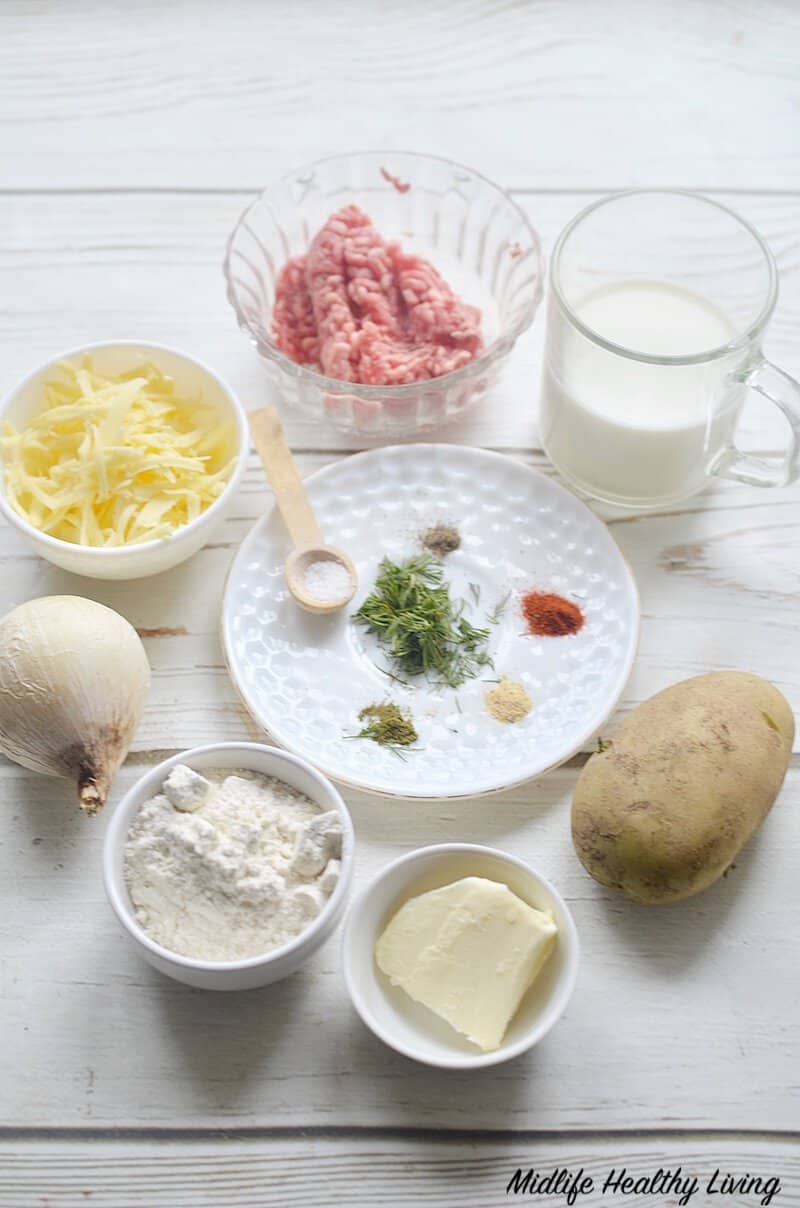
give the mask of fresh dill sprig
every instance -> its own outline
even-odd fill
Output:
[[[380,744],[386,749],[390,751],[403,761],[407,759],[409,753],[423,749],[423,748],[407,746],[395,743],[384,742]],[[363,732],[348,734],[344,734],[343,738],[347,740],[370,738],[374,736]]]
[[[409,687],[408,681],[396,675],[386,668],[382,667],[376,665],[378,670],[392,681],[397,683],[404,687]]]
[[[489,624],[494,625],[498,624],[508,604],[511,594],[510,590],[496,605],[487,618]]]
[[[380,564],[374,589],[354,615],[354,619],[375,635],[396,669],[407,676],[429,675],[439,684],[454,688],[477,676],[482,668],[493,666],[487,650],[490,629],[475,627],[464,614],[465,602],[451,599],[441,563],[424,553],[397,564],[384,557]]]

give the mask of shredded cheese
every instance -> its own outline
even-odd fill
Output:
[[[45,384],[43,407],[20,432],[6,421],[0,441],[6,497],[13,508],[34,527],[64,541],[99,547],[125,546],[166,537],[202,514],[222,494],[236,461],[234,424],[221,421],[218,413],[200,398],[179,397],[173,380],[149,363],[110,379],[96,373],[88,357],[79,364],[59,364],[59,377]]]

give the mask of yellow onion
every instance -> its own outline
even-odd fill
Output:
[[[92,815],[104,804],[115,774],[126,755],[142,714],[150,679],[150,669],[142,643],[133,627],[116,612],[94,601],[74,596],[50,596],[23,603],[0,620],[0,751],[19,764],[43,774],[67,778],[76,783],[80,807]]]

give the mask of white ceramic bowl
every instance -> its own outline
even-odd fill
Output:
[[[251,743],[225,743],[196,748],[171,757],[150,770],[134,785],[114,811],[106,833],[103,856],[105,890],[115,914],[145,960],[166,975],[192,986],[210,990],[242,990],[266,985],[289,976],[329,938],[342,915],[352,875],[354,842],[352,823],[347,808],[332,783],[302,759],[270,747]],[[312,798],[324,811],[336,810],[342,819],[343,835],[340,878],[324,909],[298,936],[283,946],[259,956],[228,962],[199,961],[172,952],[155,942],[137,922],[124,878],[124,846],[130,826],[141,805],[159,791],[170,769],[182,762],[198,771],[217,768],[243,768],[275,777]]]
[[[51,359],[27,376],[0,401],[0,421],[9,420],[19,429],[41,406],[43,385],[53,374],[59,362],[90,354],[96,367],[101,373],[116,374],[148,360],[174,378],[180,390],[191,395],[199,392],[205,402],[219,411],[221,418],[233,421],[237,428],[238,457],[229,480],[221,496],[195,520],[165,538],[117,548],[95,548],[64,541],[41,532],[22,518],[7,502],[3,486],[2,464],[0,468],[0,510],[10,524],[25,536],[37,554],[69,572],[93,578],[120,580],[135,579],[169,570],[191,556],[207,543],[228,511],[240,484],[249,452],[249,434],[244,410],[230,387],[207,366],[189,355],[161,345],[140,341],[110,341],[70,349]]]
[[[553,886],[524,862],[501,851],[487,847],[467,844],[444,844],[419,849],[390,863],[350,907],[343,938],[343,965],[346,984],[357,1012],[375,1035],[397,1051],[420,1062],[442,1068],[472,1069],[497,1064],[519,1055],[541,1040],[563,1013],[575,984],[579,957],[578,936],[568,907]],[[467,876],[478,876],[504,883],[530,906],[551,912],[559,928],[557,946],[523,999],[499,1049],[484,1053],[398,987],[394,988],[373,959],[376,941],[397,910],[410,898]]]

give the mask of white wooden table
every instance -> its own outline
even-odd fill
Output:
[[[706,1178],[715,1168],[782,1177],[779,1208],[800,1204],[800,1030],[797,925],[800,842],[800,763],[794,761],[779,803],[727,880],[689,903],[648,912],[603,892],[582,870],[572,851],[567,822],[570,793],[584,756],[539,782],[484,801],[393,804],[348,792],[358,836],[357,889],[392,855],[438,839],[486,840],[534,860],[559,886],[574,910],[585,952],[579,986],[564,1020],[532,1054],[477,1076],[434,1072],[393,1055],[362,1026],[347,1003],[334,939],[302,973],[271,989],[231,996],[198,993],[157,976],[124,944],[102,894],[99,858],[105,822],[77,817],[64,786],[0,763],[0,1208],[165,1206],[500,1205],[515,1167],[587,1169],[600,1183],[613,1166],[648,1173],[667,1163]],[[765,233],[778,258],[783,284],[766,351],[789,371],[800,374],[800,7],[791,0],[569,0],[453,0],[253,2],[204,0],[6,0],[0,7],[0,315],[3,387],[58,349],[104,337],[149,337],[197,351],[233,383],[248,407],[267,400],[265,372],[237,329],[224,297],[220,261],[227,232],[253,191],[302,161],[340,149],[413,148],[468,162],[514,191],[550,247],[563,223],[597,193],[635,184],[687,186],[724,197]],[[800,705],[800,488],[771,492],[722,483],[668,514],[606,517],[640,584],[644,615],[640,655],[621,710],[680,678],[714,668],[741,667],[767,676]],[[165,753],[212,740],[260,737],[229,685],[217,637],[221,584],[234,550],[270,498],[254,463],[222,537],[187,565],[152,581],[113,586],[72,578],[37,560],[8,528],[0,528],[0,612],[29,597],[56,592],[87,593],[122,611],[143,634],[155,676],[148,711],[113,797]],[[535,429],[542,319],[517,348],[505,383],[471,420],[441,438],[504,450],[546,470]],[[286,414],[288,432],[305,473],[357,447],[323,425]],[[750,447],[773,449],[781,433],[755,405],[744,421]],[[598,1197],[580,1203],[661,1205],[663,1197]],[[756,1205],[758,1197],[697,1197],[691,1203]]]

